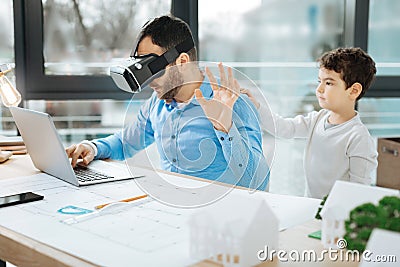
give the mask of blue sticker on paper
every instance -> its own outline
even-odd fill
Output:
[[[74,206],[71,205],[61,208],[58,210],[56,211],[62,214],[71,214],[78,215],[85,214],[93,212],[93,210],[90,210]]]

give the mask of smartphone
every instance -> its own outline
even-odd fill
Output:
[[[0,197],[0,208],[3,207],[10,206],[18,204],[30,202],[44,199],[44,196],[39,195],[32,192],[25,192],[27,193],[22,193],[13,195],[5,196]]]

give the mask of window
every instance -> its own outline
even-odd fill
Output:
[[[201,0],[199,4],[199,24],[200,58],[204,60],[243,62],[301,62],[312,61],[324,51],[340,45],[343,33],[344,1],[340,0],[309,1],[295,3],[291,1],[272,1],[252,0],[242,1],[222,0],[218,1],[208,0]]]
[[[14,27],[13,4],[12,0],[3,0],[1,4],[0,13],[0,23],[1,27],[0,36],[0,64],[7,63],[11,63],[13,66],[15,61],[14,52]],[[0,99],[0,135],[11,134],[15,134],[15,125],[10,117],[8,109],[3,106]],[[11,79],[14,76],[12,72],[6,76],[14,83],[16,81]]]
[[[169,13],[171,8],[171,0],[121,0],[117,2],[105,0],[32,0],[26,1],[14,0],[16,8],[16,30],[21,33],[16,36],[17,50],[17,67],[18,87],[23,95],[24,106],[31,109],[48,113],[52,115],[56,126],[65,144],[80,142],[82,140],[103,137],[113,133],[122,127],[128,100],[132,99],[132,94],[125,93],[116,87],[111,79],[107,74],[109,64],[116,60],[129,56],[138,33],[149,18]],[[143,101],[152,92],[144,92],[135,96],[133,105],[138,108]],[[6,115],[8,134],[15,134],[15,126],[10,115]],[[90,99],[102,99],[93,101]]]
[[[0,32],[0,63],[14,63],[14,34],[13,11],[13,7],[12,0],[6,0],[2,1],[2,5],[0,11],[0,24],[2,28]]]
[[[54,123],[59,133],[64,144],[68,145],[72,143],[78,143],[85,139],[89,140],[97,138],[105,137],[116,132],[122,128],[125,119],[129,121],[133,120],[144,100],[139,100],[135,101],[130,104],[130,111],[134,111],[130,118],[125,118],[127,106],[129,102],[125,101],[110,100],[90,101],[86,100],[68,101],[56,101],[34,100],[25,101],[25,106],[30,109],[50,114],[53,118]]]
[[[319,108],[315,93],[318,71],[315,61],[322,53],[344,44],[345,26],[345,0],[274,1],[252,0],[241,1],[237,0],[200,0],[198,4],[198,20],[200,60],[221,62],[240,70],[257,84],[262,92],[253,92],[263,104],[263,95],[273,111],[283,116],[292,116],[305,113]],[[265,157],[270,158],[275,151],[271,177],[270,191],[294,195],[304,195],[304,172],[302,166],[304,145],[304,139],[288,140],[277,140],[274,152],[269,138],[266,134],[263,141]]]
[[[398,12],[400,9],[400,2],[395,0],[370,0],[368,43],[368,50],[378,64],[378,75],[388,75],[392,76],[395,75],[400,76],[400,51],[399,47],[400,39],[400,19]]]
[[[377,78],[371,90],[367,92],[367,96],[377,96],[375,97],[368,97],[361,100],[358,107],[363,121],[367,126],[371,134],[378,137],[398,137],[400,134],[400,90],[399,86],[400,82],[400,52],[399,48],[400,38],[400,18],[397,13],[400,8],[400,1],[392,0],[369,0],[369,7],[368,40],[368,51],[377,63]]]
[[[73,0],[69,1],[61,0],[42,0],[43,10],[43,31],[44,41],[43,50],[45,70],[46,75],[107,75],[109,64],[116,60],[128,57],[132,50],[136,37],[144,23],[150,18],[168,12],[170,8],[170,2],[161,0],[144,1],[130,0],[120,0],[116,2],[104,0],[89,0],[83,1]]]
[[[400,21],[396,12],[400,7],[398,0],[216,0],[35,0],[1,0],[0,21],[3,29],[0,33],[0,62],[16,63],[17,87],[23,95],[25,107],[47,112],[54,116],[58,128],[66,143],[99,137],[112,133],[122,125],[127,102],[133,96],[118,89],[107,75],[107,66],[114,60],[125,57],[130,53],[137,32],[148,18],[171,12],[189,23],[199,48],[199,60],[221,61],[241,71],[257,84],[268,101],[273,111],[285,116],[293,116],[319,108],[314,94],[317,83],[317,66],[314,60],[323,52],[339,46],[361,46],[373,56],[378,65],[378,76],[376,82],[359,104],[358,108],[371,133],[377,136],[399,136],[400,124],[399,98],[400,94],[400,52],[397,48],[400,36]],[[278,144],[272,176],[292,178],[302,173],[301,161],[304,144],[296,140],[292,140]],[[293,179],[272,184],[273,192],[303,195],[298,189],[304,185],[301,179]],[[0,134],[15,134],[15,126],[7,110],[1,109]],[[152,92],[144,92],[135,96],[137,108]],[[277,188],[285,183],[296,189]]]
[[[203,0],[198,2],[199,40],[200,60],[211,61],[221,61],[241,71],[257,84],[275,112],[288,116],[309,111],[318,106],[314,92],[317,85],[317,72],[315,60],[324,52],[343,45],[344,33],[344,0],[310,0],[305,2],[248,0],[244,2],[239,0],[221,0],[217,1],[209,0]]]
[[[107,73],[110,62],[129,55],[134,43],[137,34],[141,27],[149,18],[170,12],[171,2],[167,0],[123,0],[116,2],[104,0],[88,0],[84,1],[72,0],[32,0],[28,1],[14,0],[18,5],[19,19],[17,30],[26,34],[18,37],[21,51],[16,58],[19,87],[23,94],[24,99],[70,100],[77,99],[111,99],[126,100],[133,96],[118,89]],[[138,94],[136,98],[146,98],[152,93],[148,91]]]
[[[400,26],[400,20],[396,12],[400,6],[400,2],[393,0],[383,0],[379,1],[373,0],[369,0],[363,3],[369,5],[368,21],[367,26],[368,34],[365,42],[368,47],[368,51],[373,57],[377,63],[378,71],[376,80],[366,95],[368,97],[400,97],[400,90],[398,85],[400,84],[400,54],[397,43],[399,42]]]

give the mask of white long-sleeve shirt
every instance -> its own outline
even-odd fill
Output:
[[[262,129],[277,137],[284,138],[306,138],[307,142],[304,154],[304,168],[307,182],[306,193],[309,197],[321,198],[329,193],[336,180],[341,180],[355,182],[365,184],[371,184],[371,176],[377,167],[377,154],[376,147],[365,125],[361,122],[359,114],[358,114],[350,120],[341,124],[325,128],[325,123],[330,114],[330,111],[323,109],[318,112],[314,111],[305,116],[300,115],[293,118],[283,118],[277,115],[270,113],[265,107],[261,107],[259,111],[261,119],[261,125]]]

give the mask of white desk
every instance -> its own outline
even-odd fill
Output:
[[[0,259],[19,265],[60,266],[92,266],[103,265],[100,262],[88,260],[86,256],[79,253],[69,253],[62,249],[52,246],[45,242],[36,239],[31,236],[26,236],[1,225],[1,218],[0,221]],[[319,240],[311,239],[307,237],[309,233],[319,229],[319,222],[315,221],[310,222],[291,228],[280,233],[280,238],[279,242],[280,249],[284,249],[288,251],[292,249],[304,250],[305,249],[314,249],[317,253],[321,251],[322,247]],[[28,156],[14,156],[7,163],[0,165],[0,180],[19,176],[37,174],[38,172],[34,168]],[[280,266],[286,264],[276,261],[270,262],[265,262],[259,266]],[[207,261],[204,261],[192,266],[217,266]],[[334,263],[328,262],[321,263],[326,266],[342,266],[343,263]],[[317,263],[295,263],[305,266],[320,266],[321,262]],[[293,201],[293,206],[297,205],[296,201]]]

